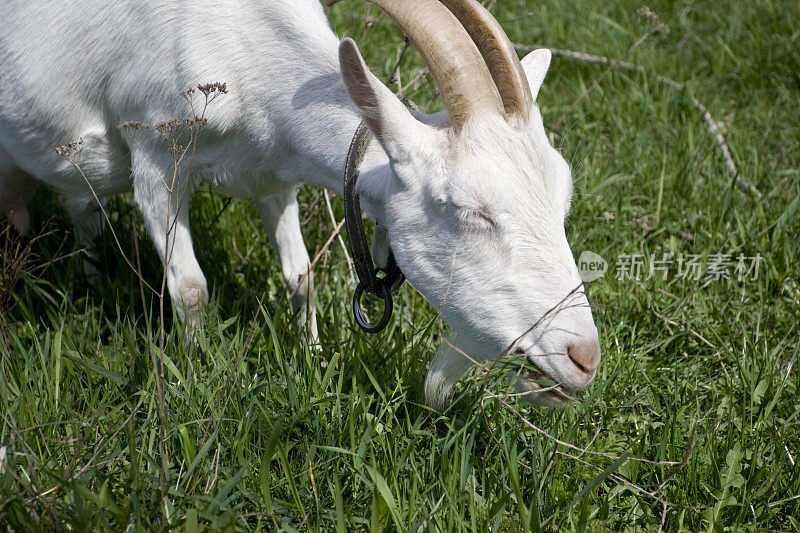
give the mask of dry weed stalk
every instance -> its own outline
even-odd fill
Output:
[[[659,495],[681,470],[686,467],[696,448],[716,427],[719,421],[719,417],[698,440],[695,436],[696,426],[693,430],[681,461],[655,461],[624,454],[620,456],[590,449],[601,432],[599,427],[588,445],[581,447],[557,438],[534,424],[509,402],[512,398],[554,390],[558,391],[558,384],[522,393],[511,393],[511,387],[519,380],[529,364],[526,357],[517,355],[516,348],[520,340],[540,327],[545,319],[574,306],[573,299],[582,294],[584,289],[582,284],[576,287],[506,348],[500,356],[488,364],[469,355],[446,339],[448,346],[470,361],[480,370],[467,380],[482,383],[482,392],[479,404],[484,421],[487,426],[492,426],[498,411],[492,416],[487,413],[486,402],[495,400],[517,418],[527,427],[553,442],[555,446],[551,463],[557,454],[583,464],[603,473],[606,469],[582,458],[586,455],[618,463],[618,468],[628,462],[637,462],[659,467],[672,467],[672,471],[651,490],[632,482],[621,475],[614,473],[607,474],[610,479],[660,504],[663,508],[662,524],[668,510],[681,507],[663,498]],[[499,372],[507,373],[509,364],[517,367],[506,388],[500,393],[489,392],[490,378]],[[577,455],[558,450],[559,446],[575,451]],[[495,436],[491,435],[497,446],[504,447],[503,443]],[[545,357],[552,354],[542,354]]]
[[[669,28],[663,23],[659,17],[645,6],[636,12],[642,17],[653,21],[652,26],[640,36],[627,50],[623,55],[625,59],[651,36],[657,33],[669,33]],[[586,90],[575,99],[569,107],[557,120],[554,124],[551,129],[556,130],[577,105],[591,93],[615,67],[619,64],[620,60],[613,60],[608,66],[594,81]]]
[[[129,139],[144,156],[168,192],[168,204],[165,236],[165,255],[160,286],[156,289],[145,280],[142,274],[137,241],[135,245],[137,267],[133,264],[125,253],[103,204],[81,166],[82,140],[56,148],[56,152],[73,165],[82,176],[99,206],[106,222],[112,233],[118,251],[139,280],[142,302],[145,300],[144,287],[148,288],[159,300],[159,344],[158,355],[151,350],[151,361],[156,378],[163,449],[165,456],[169,457],[166,424],[165,372],[164,357],[166,340],[165,315],[165,301],[167,273],[171,262],[175,244],[175,228],[191,181],[190,177],[199,134],[208,123],[205,114],[210,104],[219,96],[227,93],[226,83],[207,83],[188,90],[180,94],[191,110],[191,116],[182,120],[175,118],[157,123],[152,127],[165,142],[173,160],[172,174],[168,176],[163,175],[158,167],[150,161],[138,138],[141,133],[150,129],[151,125],[137,121],[128,121],[118,126],[119,131]],[[195,96],[199,91],[204,97],[201,105],[196,105]],[[173,204],[176,193],[178,197],[177,203]]]
[[[0,258],[0,330],[4,343],[7,343],[5,328],[11,312],[18,304],[20,300],[24,299],[36,283],[41,280],[50,267],[55,264],[84,252],[84,250],[79,250],[69,253],[62,253],[69,234],[64,234],[54,253],[44,262],[40,262],[40,254],[35,251],[38,242],[56,234],[54,229],[49,229],[50,221],[46,222],[41,230],[35,236],[28,238],[21,237],[8,220],[0,231],[0,241],[2,241],[2,254]],[[25,279],[30,280],[22,295],[15,296],[15,290],[18,284]]]
[[[353,261],[349,254],[346,246],[340,232],[341,228],[337,222],[332,207],[330,196],[327,190],[323,190],[324,197],[328,214],[335,232],[337,232],[337,239],[343,252],[348,269],[351,283],[355,286],[356,282],[355,273]]]
[[[334,229],[321,249],[317,253],[308,268],[306,272],[299,277],[298,286],[295,290],[290,293],[289,297],[290,301],[295,295],[299,289],[299,287],[314,270],[321,258],[326,255],[334,239],[339,236],[342,229],[344,227],[345,219],[343,218]],[[288,288],[288,283],[284,285]]]
[[[689,94],[685,86],[671,78],[661,75],[657,75],[656,80],[680,93],[687,93],[690,102],[701,115],[708,131],[712,136],[722,155],[728,176],[743,190],[753,195],[756,200],[762,200],[763,194],[751,182],[740,175],[725,139],[717,123],[707,108],[695,97]],[[563,121],[567,114],[571,112],[579,102],[583,100],[613,69],[620,68],[628,71],[645,73],[646,69],[640,65],[620,59],[610,59],[606,57],[567,49],[549,48],[553,55],[567,58],[578,62],[599,65],[607,65],[607,67],[589,88],[577,98],[551,129],[555,130]],[[514,47],[519,52],[526,53],[534,50],[534,47],[515,42]],[[622,57],[626,57],[642,43],[637,41]],[[642,36],[651,36],[660,25],[657,24]]]

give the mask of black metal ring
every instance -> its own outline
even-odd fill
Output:
[[[383,313],[379,321],[375,324],[370,324],[363,315],[360,304],[361,297],[365,291],[363,283],[361,281],[356,288],[353,299],[353,313],[357,323],[363,330],[369,333],[376,333],[382,331],[388,323],[391,317],[393,309],[393,305],[391,289],[387,283],[382,278],[376,278],[381,289],[382,294],[378,295],[384,300],[384,308]]]

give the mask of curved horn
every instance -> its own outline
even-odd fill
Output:
[[[438,87],[453,128],[458,131],[467,119],[480,110],[488,110],[504,115],[503,103],[489,70],[478,49],[468,34],[453,14],[437,0],[367,0],[377,6],[392,18],[422,55]]]
[[[508,115],[517,113],[527,120],[533,102],[529,85],[514,47],[500,25],[487,9],[475,0],[440,0],[455,16],[465,28],[477,46],[487,65],[501,96],[505,110]]]

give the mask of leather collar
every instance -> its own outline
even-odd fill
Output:
[[[359,175],[359,168],[365,156],[373,135],[366,123],[362,121],[355,132],[349,148],[345,168],[343,193],[345,216],[345,221],[352,258],[359,281],[354,294],[352,306],[355,320],[363,330],[370,333],[376,333],[384,329],[390,320],[393,308],[392,294],[403,282],[405,278],[395,261],[393,253],[390,248],[386,269],[380,269],[374,265],[365,233],[361,212],[359,197],[356,191],[356,186]],[[363,314],[360,303],[364,291],[384,299],[384,310],[378,323],[370,323]],[[377,275],[382,272],[383,278]]]

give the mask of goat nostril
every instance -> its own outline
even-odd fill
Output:
[[[576,351],[572,347],[568,347],[568,355],[573,364],[579,368],[583,372],[587,374],[591,373],[584,365],[581,361],[580,358],[575,355]]]
[[[586,342],[578,344],[572,345],[568,347],[567,352],[569,358],[584,374],[593,374],[599,365],[600,359],[600,354],[599,345],[595,342]]]

